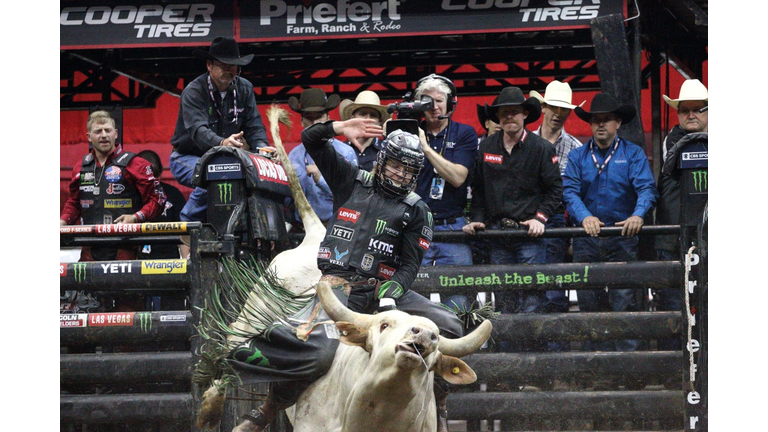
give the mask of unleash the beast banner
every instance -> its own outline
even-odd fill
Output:
[[[240,42],[275,41],[279,40],[348,38],[547,30],[588,28],[591,19],[614,14],[626,15],[626,1],[588,0],[384,0],[380,1],[320,0],[207,1],[147,0],[143,2],[113,1],[75,1],[61,2],[60,25],[60,49],[200,45],[207,45],[217,36],[232,36]]]

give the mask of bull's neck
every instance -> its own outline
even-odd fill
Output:
[[[392,372],[386,372],[364,380],[359,380],[353,388],[352,393],[348,399],[351,403],[347,408],[343,430],[354,431],[381,430],[382,425],[387,425],[387,430],[400,431],[420,431],[424,422],[436,416],[433,409],[434,405],[433,381],[429,374],[419,373],[414,374],[412,370],[404,372],[399,370]]]

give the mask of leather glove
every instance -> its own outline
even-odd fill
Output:
[[[401,297],[404,293],[404,289],[398,282],[394,281],[386,281],[380,285],[378,293],[378,299],[387,298],[397,299]]]

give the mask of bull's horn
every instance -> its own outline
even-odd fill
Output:
[[[473,332],[461,338],[455,339],[449,339],[441,336],[439,339],[439,351],[443,354],[459,358],[473,353],[478,350],[489,337],[493,326],[489,320],[484,320]]]
[[[317,284],[316,291],[324,309],[332,320],[336,322],[345,321],[364,329],[368,329],[373,319],[373,315],[362,314],[354,312],[341,303],[333,292],[329,283],[325,281],[321,281]]]

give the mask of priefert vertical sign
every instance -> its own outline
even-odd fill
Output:
[[[708,377],[707,373],[708,355],[707,329],[708,323],[708,311],[707,292],[708,286],[707,271],[708,265],[707,238],[708,168],[708,133],[691,133],[678,142],[680,158],[677,165],[680,171],[681,223],[681,252],[684,269],[683,292],[685,301],[683,317],[685,346],[683,364],[684,371],[685,415],[684,431],[708,431]]]

